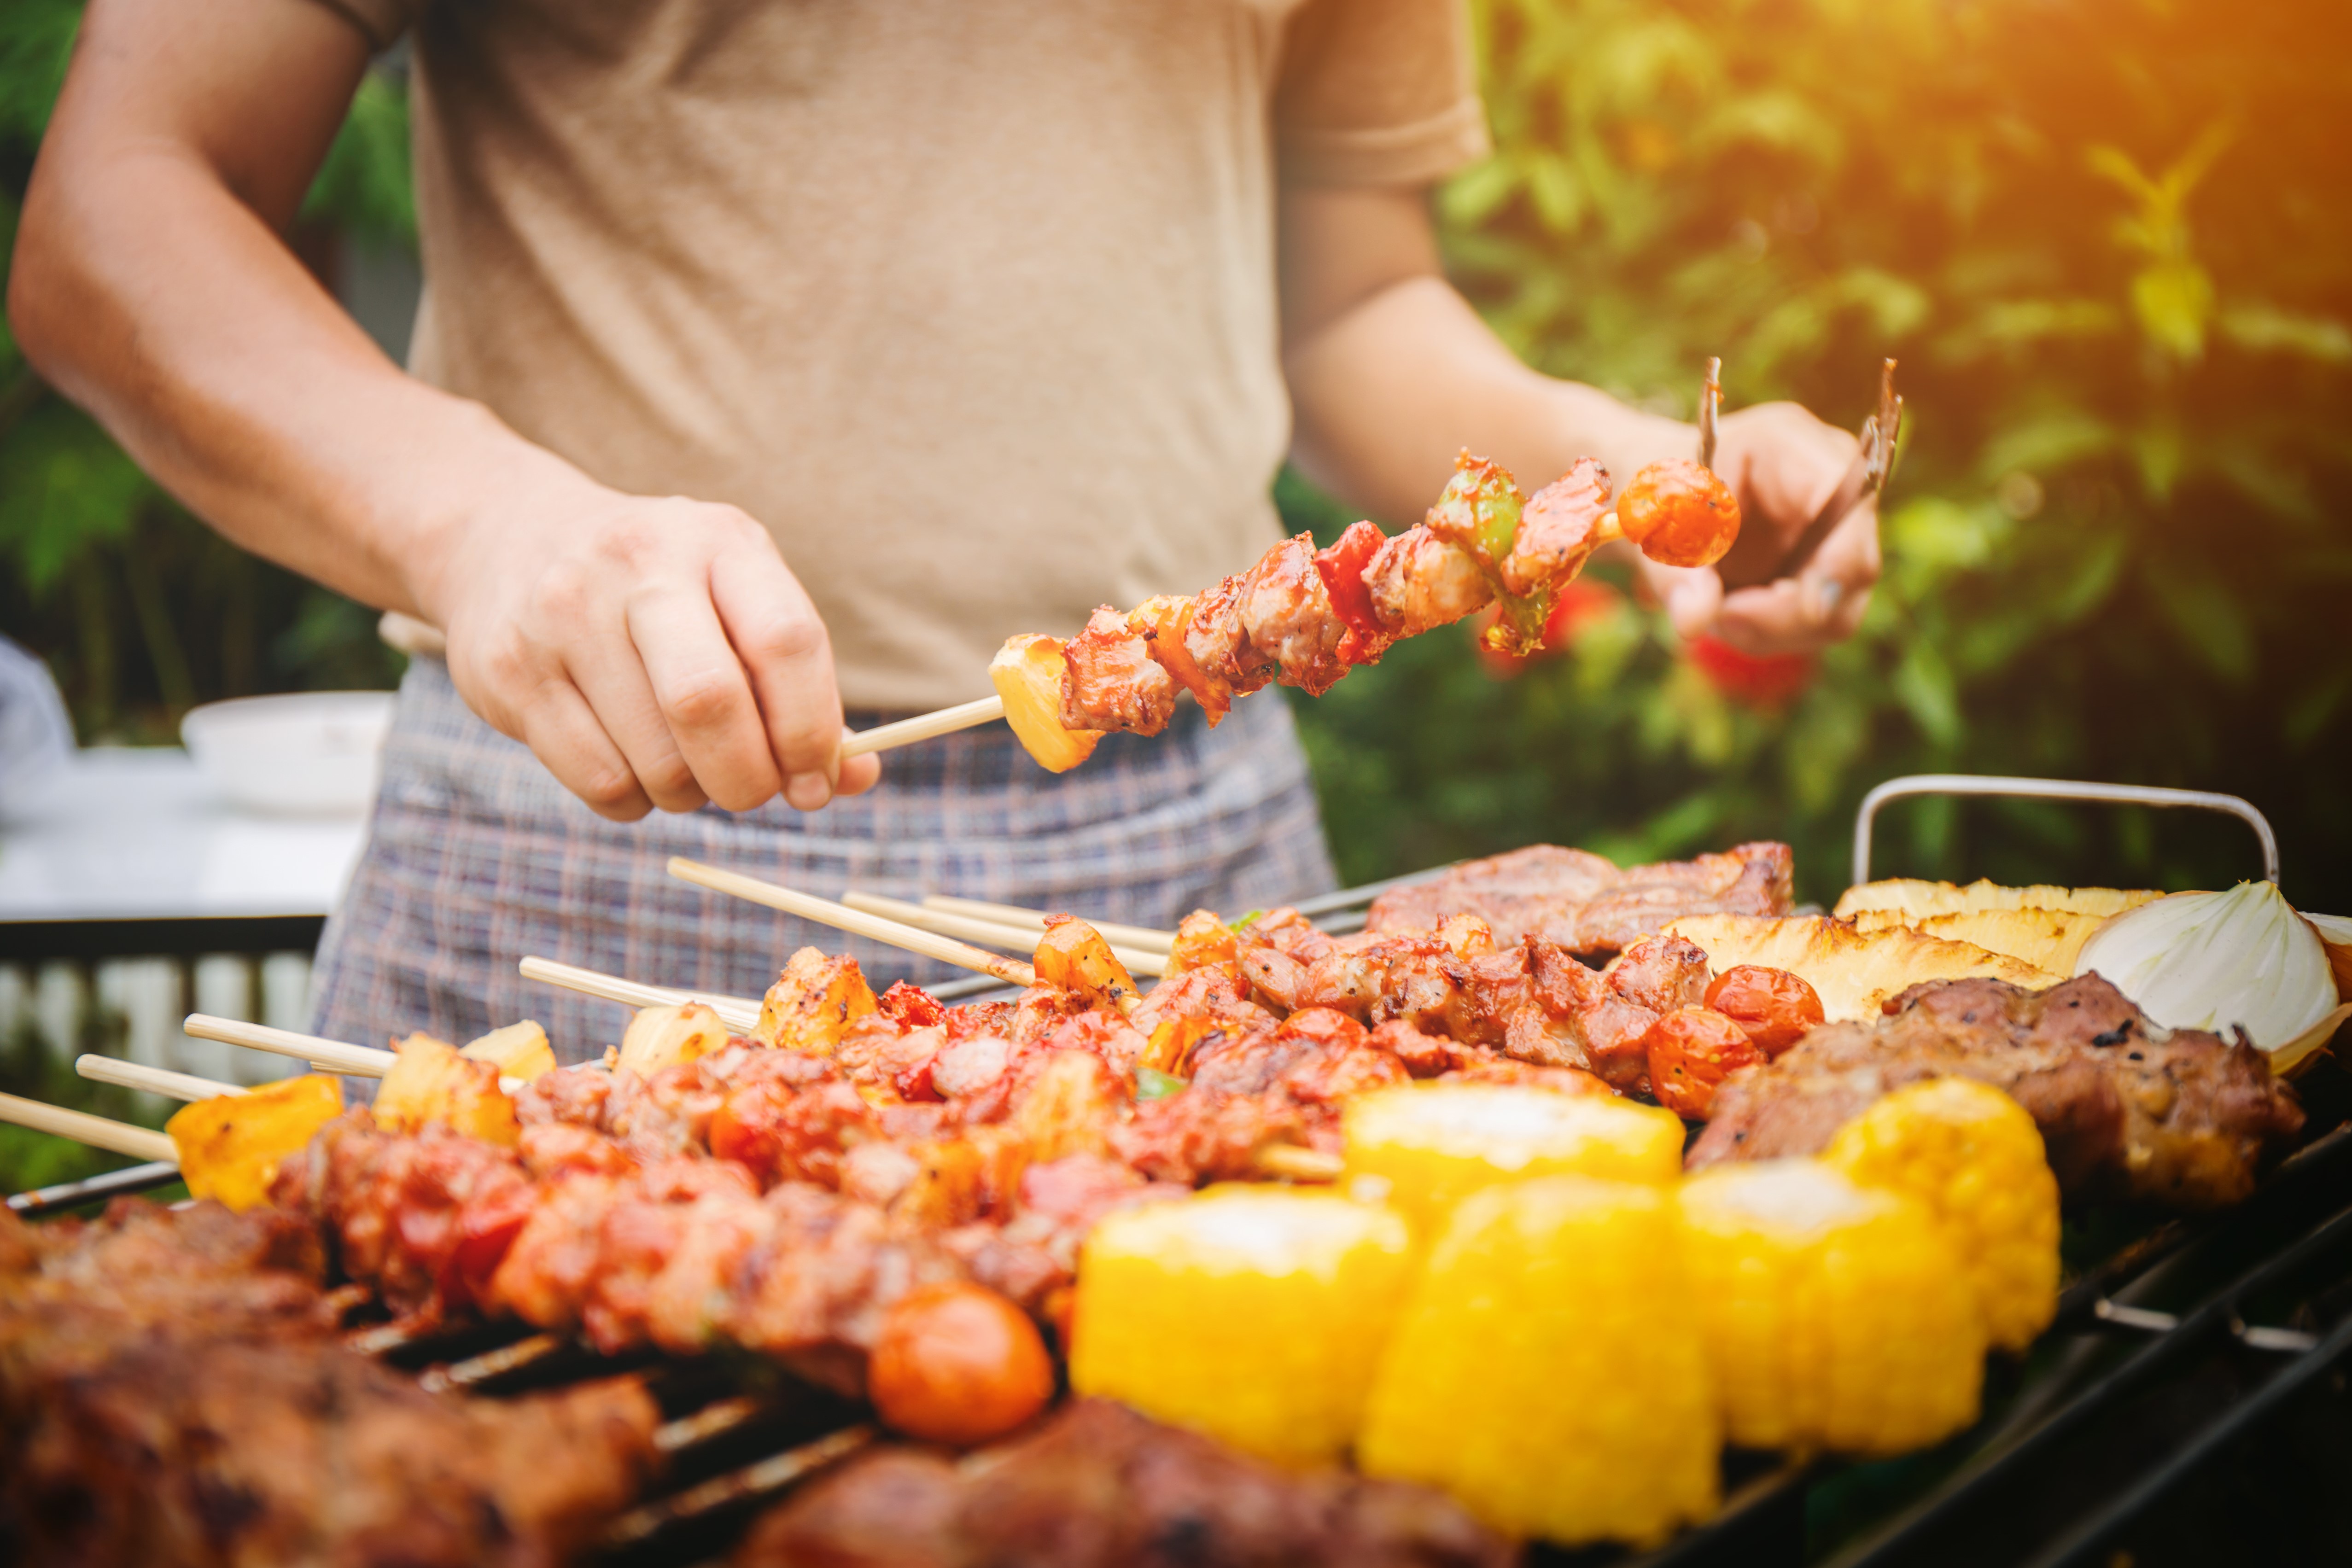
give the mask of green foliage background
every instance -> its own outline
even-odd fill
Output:
[[[1475,0],[1496,158],[1453,181],[1440,201],[1451,269],[1499,330],[1534,365],[1688,415],[1702,358],[1723,355],[1727,404],[1792,396],[1851,429],[1869,408],[1877,358],[1898,355],[1908,404],[1905,448],[1883,525],[1887,572],[1860,637],[1826,656],[1810,690],[1777,713],[1741,706],[1682,658],[1659,618],[1625,605],[1588,623],[1567,657],[1497,683],[1451,638],[1424,638],[1300,709],[1344,873],[1351,880],[1542,839],[1643,859],[1769,835],[1798,845],[1801,893],[1829,900],[1846,881],[1853,809],[1869,786],[1900,772],[1953,769],[2169,784],[2243,793],[2277,824],[2289,895],[2316,909],[2352,904],[2352,824],[2343,800],[2352,750],[2352,660],[2340,632],[2352,576],[2352,8],[2323,0],[2231,7],[2126,0]],[[2227,820],[2095,809],[1918,802],[1883,817],[1879,873],[2206,886],[2253,873],[2252,837]],[[1338,518],[1307,492],[1284,489],[1292,517],[1327,528]]]
[[[1439,198],[1449,265],[1497,329],[1535,365],[1686,414],[1700,360],[1721,353],[1730,402],[1795,396],[1842,424],[1859,423],[1881,354],[1899,355],[1910,412],[1885,527],[1888,572],[1861,637],[1826,655],[1810,688],[1778,709],[1742,704],[1687,662],[1656,615],[1622,601],[1582,624],[1564,655],[1497,681],[1451,635],[1419,639],[1300,711],[1344,873],[1356,879],[1542,839],[1640,859],[1772,835],[1798,844],[1801,891],[1826,899],[1843,883],[1853,806],[1869,785],[1899,771],[1948,768],[2181,784],[2247,794],[2279,825],[2290,895],[2316,907],[2352,904],[2352,826],[2338,801],[2352,751],[2352,660],[2337,637],[2352,550],[2343,497],[2352,466],[2352,10],[2325,0],[2227,8],[2138,0],[1474,0],[1496,158],[1452,181]],[[225,546],[173,504],[0,340],[0,627],[50,658],[87,737],[165,738],[187,704],[242,691],[384,683],[394,670],[362,610]],[[1889,811],[1880,868],[1918,873],[2204,884],[2246,874],[2252,852],[2241,828],[2145,813],[1923,803]],[[312,197],[305,233],[413,241],[402,93],[371,77]],[[79,16],[75,0],[19,0],[0,13],[0,213],[9,228]],[[1288,476],[1277,495],[1294,520],[1328,531],[1346,517]]]

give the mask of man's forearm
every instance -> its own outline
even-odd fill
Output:
[[[587,483],[558,459],[522,442],[482,408],[421,385],[394,367],[295,258],[283,238],[365,65],[365,43],[326,7],[251,5],[216,9],[101,4],[89,9],[71,73],[29,188],[10,279],[9,315],[26,357],[61,392],[91,410],[151,475],[236,542],[365,601],[434,616],[434,566],[463,516],[517,484]]]
[[[1691,454],[1692,429],[1677,422],[1630,409],[1594,389],[1542,376],[1520,364],[1450,285],[1439,277],[1419,275],[1378,289],[1287,348],[1286,364],[1295,411],[1294,457],[1316,482],[1391,525],[1416,520],[1442,486],[1460,447],[1499,460],[1530,490],[1564,472],[1580,455],[1597,456],[1621,484],[1645,463]]]
[[[430,615],[427,566],[461,511],[535,461],[556,461],[528,447],[484,410],[417,383],[387,361],[251,211],[183,154],[121,152],[97,179],[48,181],[29,210],[13,280],[12,315],[27,354],[42,373],[99,417],[149,473],[236,542],[364,601]]]

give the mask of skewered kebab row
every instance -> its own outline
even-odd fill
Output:
[[[1539,648],[1554,599],[1603,542],[1622,536],[1664,563],[1694,567],[1719,559],[1738,534],[1738,508],[1727,487],[1705,466],[1684,460],[1645,467],[1610,512],[1608,473],[1589,457],[1529,498],[1501,465],[1464,451],[1443,494],[1423,522],[1392,538],[1360,520],[1319,552],[1303,532],[1272,548],[1257,563],[1195,596],[1156,596],[1124,615],[1106,605],[1067,645],[1040,634],[1011,638],[990,668],[1015,732],[1040,764],[1059,772],[1083,760],[1103,731],[1157,735],[1170,721],[1179,692],[1190,692],[1214,724],[1242,697],[1276,682],[1319,695],[1358,664],[1375,663],[1393,642],[1456,622],[1494,603],[1500,611],[1483,636],[1496,651],[1521,655]]]

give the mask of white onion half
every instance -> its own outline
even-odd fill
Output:
[[[2242,1027],[2255,1044],[2273,1054],[2273,1067],[2283,1071],[2333,1033],[2319,1028],[2341,1009],[2326,946],[2315,929],[2290,906],[2273,883],[2251,881],[2226,892],[2174,894],[2116,916],[2093,934],[2078,955],[2075,975],[2096,971],[2166,1028],[2207,1030],[2226,1035],[2232,1027]]]

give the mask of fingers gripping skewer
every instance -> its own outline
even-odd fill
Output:
[[[535,956],[523,957],[519,970],[525,978],[637,1008],[677,1005],[698,1002],[709,1007],[731,1032],[747,1035],[758,1022],[761,1004],[755,999],[641,984]]]
[[[977,946],[752,877],[680,857],[673,857],[667,864],[671,874],[694,884],[771,907],[826,925],[992,976],[1010,985],[1026,988],[1037,982],[1033,965],[989,952]]]
[[[842,900],[845,905],[917,927],[1000,946],[1033,948],[1045,930],[1042,915],[1030,922],[998,921],[943,909],[851,891]],[[1114,945],[1111,951],[1131,972],[1158,976],[1166,973],[1169,961],[1164,951]],[[1098,925],[1094,929],[1108,936]]]
[[[1780,559],[1773,576],[1790,577],[1811,560],[1832,531],[1864,500],[1880,493],[1891,471],[1902,422],[1903,400],[1895,389],[1895,359],[1883,361],[1881,387],[1876,411],[1865,420],[1860,433],[1860,450],[1832,495]]]

